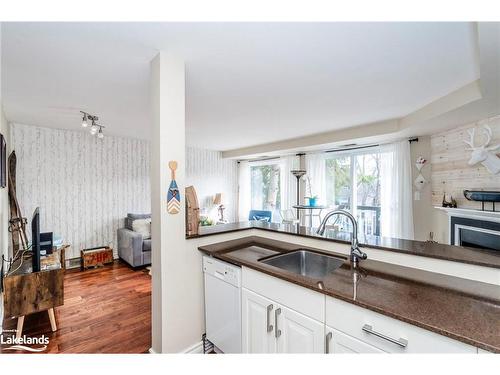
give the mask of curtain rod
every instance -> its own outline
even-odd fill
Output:
[[[339,149],[335,149],[323,151],[326,153],[330,153],[347,151],[354,150],[370,148],[381,146],[378,144],[372,144],[374,145],[370,145],[346,148]]]
[[[239,160],[236,162],[239,163],[242,161],[253,162],[267,161],[279,159],[281,158],[278,155],[277,157],[273,157],[257,159]]]

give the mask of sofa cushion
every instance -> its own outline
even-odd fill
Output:
[[[144,240],[143,243],[143,252],[151,251],[151,241],[149,238],[148,240]]]
[[[126,218],[125,219],[125,228],[130,229],[128,230],[133,230],[132,222],[137,219],[142,219],[151,218],[151,214],[140,214],[128,213]]]

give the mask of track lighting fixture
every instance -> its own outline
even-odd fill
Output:
[[[88,126],[87,115],[85,112],[83,115],[82,123],[82,127],[86,128]]]
[[[90,130],[90,134],[93,135],[97,135],[98,139],[103,139],[104,135],[103,130],[104,126],[97,124],[98,118],[97,116],[89,114],[89,113],[83,111],[79,111],[83,114],[82,122],[82,126],[83,128],[87,128],[89,124],[89,120],[91,123]]]

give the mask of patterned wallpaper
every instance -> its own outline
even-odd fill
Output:
[[[11,140],[18,159],[17,175],[18,197],[23,215],[30,220],[34,209],[39,205],[41,212],[41,231],[52,231],[61,236],[72,246],[67,258],[79,257],[80,249],[110,244],[116,250],[116,229],[124,226],[123,220],[128,212],[142,213],[150,211],[150,154],[149,141],[107,136],[101,141],[86,132],[54,129],[16,124],[11,125]],[[215,193],[222,192],[225,200],[225,218],[230,221],[235,221],[237,216],[238,173],[236,160],[223,160],[220,152],[186,147],[186,184],[195,185],[201,207],[213,218],[217,218],[217,211],[211,202]]]
[[[224,212],[225,219],[231,222],[237,221],[238,179],[238,173],[237,162],[234,160],[222,159],[221,152],[187,147],[186,150],[186,186],[193,185],[196,190],[200,207],[207,214],[215,220],[218,216],[217,209],[212,205],[214,194],[219,193],[223,194],[224,205],[226,208]]]
[[[116,229],[123,226],[123,219],[128,212],[150,212],[150,192],[149,173],[150,153],[148,141],[107,136],[102,141],[91,136],[86,132],[54,129],[14,124],[11,129],[12,148],[16,151],[18,163],[17,168],[17,192],[23,216],[30,220],[34,209],[39,205],[41,214],[41,231],[54,231],[72,246],[67,258],[79,257],[80,249],[110,244],[116,250]]]

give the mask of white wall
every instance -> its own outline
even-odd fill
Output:
[[[200,208],[204,209],[210,217],[216,219],[218,216],[217,207],[213,207],[213,198],[216,193],[222,193],[223,195],[225,209],[224,214],[225,219],[231,222],[237,221],[237,215],[238,209],[237,205],[238,193],[238,170],[236,161],[229,159],[222,159],[222,153],[220,152],[200,149],[191,147],[186,147],[186,186],[193,185],[196,190],[200,206]]]
[[[429,234],[433,229],[431,217],[433,216],[434,212],[431,202],[431,147],[430,136],[420,136],[418,142],[413,142],[410,144],[412,165],[412,179],[415,180],[418,175],[418,171],[415,165],[415,161],[420,155],[428,161],[420,171],[428,183],[424,185],[420,192],[420,199],[415,201],[415,193],[417,190],[413,184],[413,209],[414,231],[414,236],[415,240],[425,241],[429,239]]]
[[[12,146],[17,156],[17,195],[23,215],[29,220],[35,208],[39,206],[41,211],[41,231],[54,231],[72,246],[66,258],[80,257],[80,249],[110,244],[117,252],[116,230],[124,225],[124,218],[128,212],[143,213],[150,213],[150,186],[149,173],[150,151],[149,141],[107,136],[102,140],[92,136],[87,132],[64,130],[12,124],[11,129]]]

